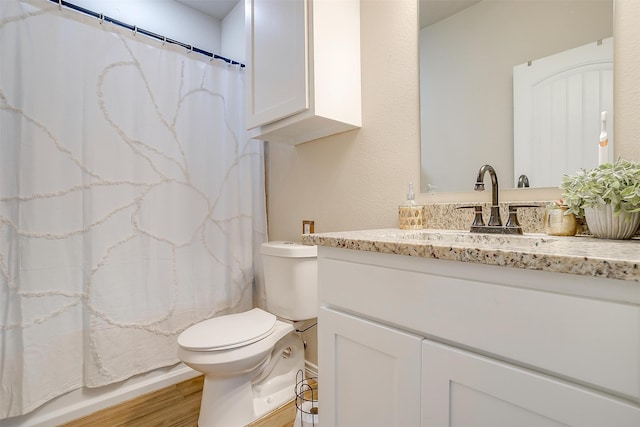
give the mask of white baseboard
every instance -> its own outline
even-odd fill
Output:
[[[317,378],[318,376],[318,366],[305,360],[305,373],[307,377],[312,377]]]

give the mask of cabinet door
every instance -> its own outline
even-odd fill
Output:
[[[486,426],[497,427],[598,426],[635,427],[640,426],[640,408],[612,397],[547,376],[448,346],[423,340],[422,426],[470,426],[479,427]]]
[[[320,409],[320,422],[323,427],[341,426],[346,427],[372,426],[389,427],[419,426],[420,420],[420,387],[421,337],[410,334],[353,316],[322,307],[319,312],[318,322],[319,346],[319,383],[322,389],[319,405]]]
[[[302,111],[308,108],[307,55],[307,0],[245,0],[246,9],[247,51],[248,56],[247,67],[246,93],[247,127],[249,129],[275,121]]]

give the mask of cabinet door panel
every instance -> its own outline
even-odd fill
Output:
[[[322,386],[320,406],[320,419],[323,427],[338,426],[348,427],[369,426],[391,427],[418,426],[420,422],[420,391],[421,337],[397,330],[346,314],[322,307],[319,314],[319,382]]]
[[[462,350],[425,340],[423,344],[422,390],[423,396],[422,426],[472,426],[476,427],[489,426],[495,427],[506,426],[530,427],[553,426],[602,426],[631,427],[640,425],[640,408],[599,393],[549,377]]]
[[[307,1],[273,0],[246,0],[248,9],[246,25],[248,29],[247,51],[250,55],[247,66],[247,128],[249,129],[269,123],[308,109],[307,68]]]

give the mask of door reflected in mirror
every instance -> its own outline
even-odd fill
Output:
[[[601,111],[607,111],[608,140],[613,141],[613,97],[611,89],[596,97],[589,95],[580,100],[582,106],[576,106],[576,94],[594,89],[576,90],[576,84],[592,85],[594,80],[601,86],[612,85],[612,58],[607,67],[595,67],[577,77],[556,79],[545,89],[531,96],[537,100],[535,104],[550,106],[555,110],[551,113],[528,112],[531,120],[528,126],[514,128],[514,67],[543,64],[545,58],[586,45],[612,49],[612,40],[601,42],[613,35],[613,0],[485,0],[481,1],[437,0],[420,0],[421,29],[420,38],[421,191],[449,192],[472,191],[479,166],[490,163],[496,170],[502,188],[515,188],[520,176],[528,171],[514,169],[514,156],[535,167],[528,180],[531,187],[558,186],[562,173],[575,173],[578,157],[587,159],[579,167],[593,167],[590,162],[597,161]],[[574,95],[569,101],[560,99],[560,84],[570,88]],[[534,147],[514,149],[514,133]],[[558,154],[561,150],[576,154],[570,160]],[[576,151],[576,140],[587,146],[583,153]],[[531,159],[544,151],[547,160]],[[551,97],[542,103],[540,92]],[[580,113],[580,131],[574,122]],[[453,13],[444,9],[448,5],[454,5]],[[427,22],[430,17],[437,22]],[[563,74],[556,70],[553,75]]]

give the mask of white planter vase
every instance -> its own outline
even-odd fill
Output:
[[[612,204],[599,207],[591,208],[584,208],[586,222],[590,232],[596,237],[610,239],[630,239],[636,232],[640,224],[640,212],[630,213],[621,212],[619,215],[614,215]]]

